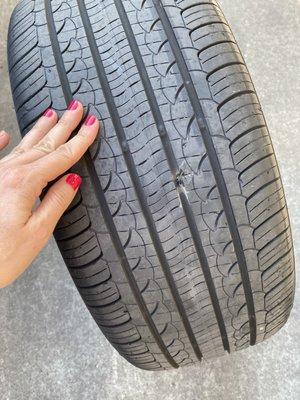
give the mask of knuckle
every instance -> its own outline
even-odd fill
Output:
[[[84,130],[80,130],[77,134],[77,136],[79,139],[81,141],[86,144],[88,141],[88,137],[85,131]]]
[[[78,148],[80,148],[80,152],[83,153],[86,151],[91,144],[92,143],[88,136],[84,131],[80,131],[76,136],[78,143]]]
[[[65,196],[59,191],[54,191],[52,195],[52,201],[54,206],[60,208],[64,208],[65,206]]]
[[[54,151],[55,149],[55,144],[52,139],[46,138],[48,139],[44,139],[37,144],[38,145],[33,146],[34,149],[43,153],[48,154]]]
[[[58,153],[63,159],[71,161],[75,158],[75,155],[72,146],[68,143],[66,143],[62,145],[58,148]]]
[[[65,114],[64,114],[60,120],[58,122],[58,127],[63,130],[65,131],[69,130],[71,126],[71,122],[70,121]]]
[[[11,154],[16,155],[20,155],[25,153],[25,149],[22,147],[20,146],[22,145],[20,145],[16,146],[12,151]]]

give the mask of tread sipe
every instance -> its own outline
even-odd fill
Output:
[[[21,132],[24,136],[47,107],[54,107],[60,114],[74,97],[84,104],[86,110],[98,116],[102,123],[101,137],[74,169],[83,176],[83,185],[57,227],[55,237],[70,273],[83,299],[102,332],[123,357],[136,366],[149,370],[176,368],[245,348],[267,339],[284,325],[292,307],[294,292],[294,270],[293,247],[284,193],[268,129],[250,76],[232,33],[216,1],[182,0],[22,0],[15,9],[10,23],[8,52],[12,91]]]

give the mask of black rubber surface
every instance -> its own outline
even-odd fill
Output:
[[[22,0],[13,13],[9,33],[9,61],[12,90],[21,132],[25,134],[47,107],[53,107],[61,113],[74,96],[100,118],[103,125],[101,137],[75,169],[84,176],[82,189],[56,229],[55,237],[70,272],[88,308],[104,334],[122,356],[138,367],[153,370],[182,366],[244,348],[264,340],[280,329],[286,321],[292,307],[294,292],[294,263],[289,221],[280,177],[269,134],[252,81],[231,31],[216,1],[172,0],[71,0]]]

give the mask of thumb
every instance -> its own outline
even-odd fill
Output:
[[[82,178],[79,175],[71,173],[61,178],[50,188],[37,209],[31,217],[31,224],[44,227],[43,231],[47,230],[47,235],[51,236],[59,220],[71,203],[75,196],[82,182]]]

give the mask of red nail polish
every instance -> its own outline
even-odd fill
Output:
[[[53,116],[53,114],[54,114],[52,109],[48,109],[44,112],[43,116],[48,117],[49,118]]]
[[[86,118],[85,123],[86,126],[91,126],[95,123],[96,119],[96,117],[92,115],[90,115]]]
[[[82,182],[82,178],[79,175],[75,174],[69,174],[66,179],[66,183],[73,188],[74,192],[75,191],[78,189]]]
[[[68,111],[69,110],[73,111],[77,109],[78,105],[79,104],[77,100],[72,100],[68,107]]]

